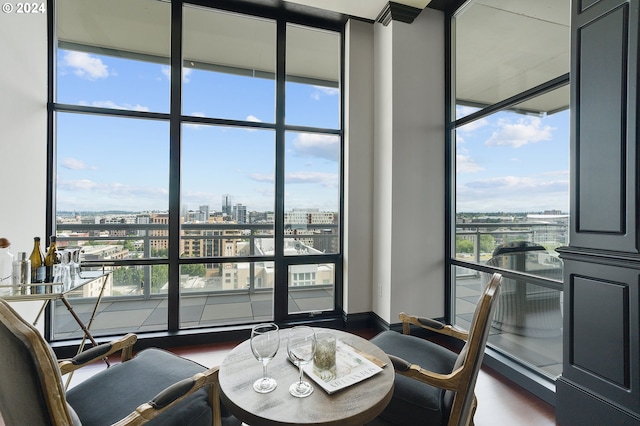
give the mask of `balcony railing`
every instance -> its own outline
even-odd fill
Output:
[[[568,244],[568,227],[566,223],[482,223],[456,224],[456,255],[452,261],[455,277],[454,296],[456,301],[453,312],[456,324],[464,328],[468,327],[475,306],[474,297],[479,294],[489,275],[496,270],[503,274],[502,287],[494,317],[492,332],[489,338],[489,346],[512,357],[547,376],[553,378],[560,374],[562,365],[563,285],[563,265],[554,248]]]
[[[115,277],[114,287],[122,287],[122,291],[111,293],[111,296],[143,297],[148,298],[157,295],[166,295],[166,287],[154,282],[154,268],[159,269],[168,263],[168,226],[164,224],[101,223],[97,224],[65,223],[57,223],[57,239],[59,247],[72,246],[83,247],[82,263],[84,270],[130,268],[137,273],[123,273]],[[246,277],[247,283],[239,283],[235,289],[252,291],[272,286],[273,281],[262,276],[257,286],[258,275],[255,265],[264,265],[274,261],[274,225],[270,223],[245,224],[241,223],[223,222],[219,223],[187,223],[181,225],[180,250],[181,254],[179,263],[183,265],[204,264],[209,278],[217,272],[221,274],[221,266],[248,264],[250,271]],[[284,227],[285,256],[311,256],[309,263],[335,263],[339,256],[338,224],[289,224]],[[217,290],[210,289],[202,290],[210,293]],[[139,282],[135,281],[131,276],[139,277]],[[189,293],[198,293],[190,288]],[[132,282],[119,282],[124,279]]]
[[[506,277],[513,278],[519,276],[530,277],[536,284],[547,285],[553,288],[562,289],[558,284],[562,279],[562,263],[554,249],[568,244],[568,224],[563,222],[543,223],[532,222],[512,223],[503,223],[456,223],[456,253],[452,263],[457,266],[455,275],[462,277],[468,274],[478,276],[480,271],[489,272],[498,267]],[[527,270],[516,267],[504,269],[498,262],[492,262],[495,252],[502,246],[517,243],[525,243],[531,245],[541,246],[545,251],[536,251],[538,265]],[[465,245],[462,241],[470,241],[472,248],[469,252],[469,245]]]

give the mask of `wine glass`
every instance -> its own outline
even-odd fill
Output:
[[[305,397],[310,395],[313,391],[311,384],[302,380],[303,370],[303,365],[308,363],[313,359],[316,348],[316,339],[314,330],[310,327],[304,326],[297,326],[290,329],[288,338],[287,349],[289,358],[299,369],[299,380],[291,385],[289,389],[290,394],[296,397]]]
[[[275,356],[278,350],[280,342],[278,326],[274,323],[258,324],[252,328],[250,343],[251,349],[253,354],[258,361],[262,363],[263,369],[262,377],[254,382],[253,387],[256,392],[263,393],[267,393],[273,391],[277,385],[276,379],[267,376],[267,365],[271,359]]]

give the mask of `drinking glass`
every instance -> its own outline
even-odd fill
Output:
[[[267,365],[271,359],[275,356],[278,350],[280,342],[278,326],[274,323],[268,323],[266,324],[260,324],[253,327],[251,335],[250,344],[252,352],[258,361],[262,363],[263,369],[262,377],[254,382],[253,387],[256,392],[263,393],[267,393],[273,391],[277,385],[276,379],[267,376]]]
[[[81,247],[72,247],[68,248],[71,252],[70,268],[71,282],[71,287],[75,287],[80,284],[81,280],[80,275],[80,257],[83,250]]]
[[[313,391],[311,384],[302,380],[303,372],[303,366],[311,361],[314,356],[316,348],[316,338],[314,330],[310,327],[304,326],[297,326],[290,329],[288,338],[287,349],[289,358],[299,369],[299,380],[291,385],[289,389],[290,394],[296,397],[305,397],[310,395]]]
[[[71,252],[67,249],[58,249],[55,253],[57,260],[53,267],[54,273],[53,282],[58,283],[62,283],[62,287],[61,291],[66,291],[71,288],[70,265]]]

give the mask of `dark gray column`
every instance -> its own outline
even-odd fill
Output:
[[[557,422],[562,425],[605,425],[640,424],[640,325],[639,302],[640,265],[638,223],[638,189],[637,120],[638,38],[639,0],[574,0],[572,5],[571,122],[571,223],[570,246],[558,250],[565,263],[563,372],[557,383]]]

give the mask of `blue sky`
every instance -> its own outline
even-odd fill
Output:
[[[459,128],[456,135],[457,183],[457,212],[536,212],[546,210],[568,211],[569,111],[564,111],[548,116],[535,116],[501,112]],[[58,138],[57,210],[140,210],[168,210],[169,142],[168,122],[60,113],[57,120]],[[193,210],[204,204],[219,211],[223,194],[230,194],[234,203],[245,204],[249,210],[274,211],[275,137],[273,130],[228,128],[186,124],[182,132],[182,204]],[[60,50],[58,54],[57,102],[63,103],[166,113],[169,109],[169,68],[164,65],[71,51]],[[273,123],[275,114],[275,82],[271,80],[185,69],[183,76],[183,114],[188,115]],[[339,199],[339,147],[337,138],[329,135],[290,132],[286,134],[285,187],[285,209],[304,208],[337,211]],[[286,114],[288,124],[335,128],[339,126],[339,98],[337,89],[288,82]],[[458,117],[474,110],[458,106]]]
[[[458,129],[456,135],[457,184],[457,212],[538,212],[548,210],[560,210],[568,213],[569,203],[569,109],[550,115],[541,116],[520,114],[506,111],[472,122]],[[475,109],[458,107],[457,116],[464,116]]]
[[[168,210],[169,126],[165,121],[104,117],[100,116],[59,113],[57,117],[57,210]],[[193,210],[204,204],[219,211],[223,194],[230,194],[234,203],[245,204],[249,210],[274,211],[275,134],[272,130],[234,128],[187,124],[182,128],[182,204]],[[57,102],[62,103],[165,113],[169,112],[169,68],[163,65],[71,51],[59,50],[58,56]],[[275,82],[270,80],[186,69],[183,75],[183,115],[273,123],[275,119]],[[339,199],[339,145],[336,136],[290,132],[286,134],[285,193],[285,208],[316,208],[337,212]],[[337,89],[301,84],[287,83],[287,124],[334,128],[339,126],[339,93]]]

